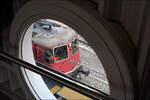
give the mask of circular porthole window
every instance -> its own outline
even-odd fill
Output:
[[[55,69],[55,70],[65,74],[91,87],[95,88],[104,92],[108,94],[117,99],[133,98],[133,88],[129,70],[127,62],[124,58],[123,52],[119,49],[120,47],[116,42],[112,34],[107,29],[104,25],[107,26],[104,19],[99,20],[93,15],[85,11],[79,6],[71,2],[65,0],[61,1],[58,0],[54,1],[48,0],[50,1],[32,1],[27,3],[24,7],[20,9],[14,20],[12,24],[9,40],[12,48],[10,48],[10,54],[18,57],[21,59],[39,67],[48,69],[49,68]],[[23,79],[24,79],[28,88],[36,99],[54,99],[58,98],[58,92],[54,91],[54,87],[60,88],[62,89],[63,85],[48,79],[44,77],[30,71],[26,69],[22,68],[21,70]]]
[[[42,67],[47,69],[51,68],[55,70],[63,73],[87,85],[102,91],[108,94],[110,94],[109,84],[108,83],[107,77],[101,62],[95,52],[85,39],[78,33],[74,30],[68,26],[60,22],[50,19],[42,19],[37,21],[36,21],[30,25],[24,34],[25,34],[22,40],[21,51],[20,55],[24,61],[26,61],[39,67]],[[33,73],[30,71],[22,69],[23,73],[26,73],[25,76],[28,76],[30,83],[34,83],[32,85],[36,90],[46,94],[42,91],[46,91],[44,88],[40,87],[45,85],[38,83],[45,83],[48,88],[50,91],[54,91],[54,89],[59,87],[59,91],[60,91],[65,87],[61,84],[53,81],[47,78],[42,76],[42,79],[39,75],[39,78]],[[51,93],[55,94],[53,95],[58,95],[57,90],[57,91]],[[34,82],[38,80],[42,81],[43,78],[43,82]],[[40,84],[37,88],[35,85]],[[78,99],[78,97],[74,97],[74,99]]]

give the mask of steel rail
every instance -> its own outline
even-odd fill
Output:
[[[36,66],[33,65],[29,63],[15,57],[14,57],[2,52],[0,52],[0,60],[10,64],[10,63],[14,64],[18,64],[15,66],[20,67],[22,67],[30,70],[34,72],[47,77],[64,85],[67,87],[68,87],[78,92],[91,98],[95,100],[116,100],[110,96],[112,95],[109,95],[101,91],[86,85],[68,76],[53,69],[49,68],[49,70]],[[18,65],[20,66],[17,66]]]

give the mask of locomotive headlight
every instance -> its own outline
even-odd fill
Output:
[[[70,42],[69,46],[71,47],[72,44]]]

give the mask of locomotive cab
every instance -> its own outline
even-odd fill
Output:
[[[60,28],[58,32],[58,30],[54,32],[52,31],[49,32],[49,34],[38,34],[34,36],[33,36],[32,40],[32,44],[33,52],[36,63],[47,65],[47,66],[56,70],[60,72],[62,72],[66,74],[72,73],[74,71],[79,68],[78,63],[79,65],[80,58],[80,54],[78,46],[78,36],[75,32],[70,30],[66,28],[64,30],[64,27],[62,32]]]

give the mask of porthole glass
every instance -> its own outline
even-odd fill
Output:
[[[34,59],[33,60],[37,66],[41,67],[45,66],[47,68],[45,69],[51,68],[73,78],[79,82],[83,83],[86,85],[94,88],[104,92],[108,94],[110,94],[110,90],[109,85],[105,71],[101,62],[98,56],[85,38],[79,33],[78,34],[78,30],[74,30],[70,27],[62,23],[55,20],[49,19],[41,19],[36,21],[27,29],[27,30],[25,34],[29,31],[32,33],[31,37],[25,37],[31,39],[29,43],[33,44],[32,45],[32,54]],[[63,100],[67,100],[67,99],[69,95],[67,92],[63,94],[63,91],[67,91],[71,93],[77,93],[77,95],[82,95],[66,87],[59,83],[53,81],[47,78],[42,76],[42,78],[44,82],[53,95],[57,98],[62,98],[63,96]],[[29,60],[28,58],[25,59]]]

